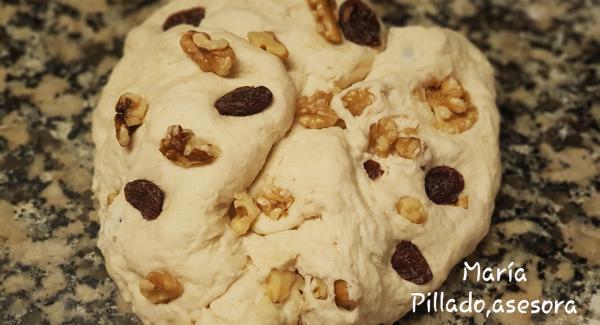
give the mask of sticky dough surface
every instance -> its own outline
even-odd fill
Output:
[[[300,317],[303,324],[391,324],[411,309],[411,292],[433,291],[441,285],[452,267],[473,250],[488,230],[500,173],[498,144],[499,118],[495,102],[493,71],[483,55],[461,35],[447,30],[421,27],[392,28],[384,33],[385,48],[373,49],[346,41],[340,45],[329,44],[316,30],[314,19],[304,0],[173,1],[128,34],[124,56],[114,70],[93,117],[93,135],[97,150],[95,165],[94,190],[100,202],[101,227],[98,245],[105,256],[108,272],[145,324],[297,324]],[[468,131],[452,136],[433,128],[434,117],[429,108],[412,94],[414,88],[430,79],[442,79],[451,74],[463,84],[478,112],[478,121]],[[262,187],[273,184],[289,190],[295,198],[288,215],[276,221],[261,213],[248,235],[238,238],[230,229],[227,213],[235,191],[246,190],[255,196]],[[237,62],[235,74],[227,79],[201,71],[179,48],[180,35],[191,29],[208,33],[214,38],[227,38],[236,54]],[[210,165],[184,169],[167,160],[157,149],[168,127],[178,123],[220,147],[221,155]],[[428,145],[424,156],[414,161],[393,154],[384,159],[367,153],[370,125],[392,115],[400,128],[418,126],[418,136]],[[463,175],[470,208],[433,204],[424,192],[425,169],[440,165],[452,166]],[[275,97],[272,105],[260,114],[244,117],[220,116],[213,106],[214,100],[238,86],[267,86]],[[347,128],[306,129],[294,120],[296,100],[302,95],[310,95],[319,90],[337,93],[330,103]],[[143,123],[135,133],[129,150],[119,146],[114,133],[115,102],[126,91],[145,97],[150,107]],[[433,272],[433,280],[423,286],[403,280],[389,264],[397,241],[409,240],[418,246]],[[122,190],[126,183],[138,179],[151,180],[166,193],[162,212],[156,220],[147,221],[126,201]],[[184,287],[183,295],[167,304],[152,304],[139,292],[139,283],[149,271],[166,270],[178,279]],[[272,304],[265,294],[263,284],[272,268],[295,270],[306,279],[303,293],[294,291],[284,303]],[[248,31],[272,30],[291,53],[285,66],[279,58],[249,44],[245,38]],[[162,32],[162,23],[171,13],[194,6],[206,7],[206,17],[199,27],[181,25]],[[423,202],[428,218],[424,224],[414,224],[397,214],[393,204],[402,196],[413,196]],[[353,117],[340,100],[350,90],[368,88],[375,100],[361,116]],[[361,303],[352,312],[336,307],[332,283],[339,278],[348,282],[350,296]],[[378,160],[385,173],[375,181],[369,179],[362,166],[366,159]],[[327,300],[314,299],[310,286],[312,276],[322,279],[328,287]],[[105,197],[119,190],[118,195],[108,207]]]

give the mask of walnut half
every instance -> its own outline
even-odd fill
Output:
[[[181,296],[183,292],[183,287],[177,279],[167,272],[163,271],[151,272],[140,282],[139,286],[141,294],[149,301],[154,304],[167,303]]]
[[[332,94],[323,91],[319,91],[310,97],[306,96],[302,96],[297,102],[296,116],[298,120],[304,127],[312,129],[318,129],[330,127],[335,125],[339,118],[336,112],[332,109],[330,105],[332,98]]]
[[[209,164],[217,158],[220,152],[219,148],[196,137],[193,131],[187,129],[183,129],[180,125],[173,125],[168,128],[166,136],[161,141],[159,149],[162,154],[168,159],[177,165],[187,168]]]
[[[115,109],[116,113],[114,118],[116,135],[117,140],[122,147],[126,147],[129,145],[132,135],[142,123],[146,114],[148,107],[148,105],[145,100],[138,95],[131,93],[126,93],[121,95],[116,104]]]
[[[235,62],[235,55],[227,40],[223,39],[213,40],[207,33],[192,31],[188,31],[181,37],[180,42],[181,47],[186,54],[199,66],[202,71],[207,72],[212,72],[220,76],[225,76],[229,75]]]
[[[342,35],[337,22],[336,15],[335,17],[336,5],[335,0],[307,0],[309,6],[313,13],[317,24],[317,29],[320,34],[323,35],[326,40],[334,44],[338,44],[342,42]]]
[[[248,32],[247,36],[251,44],[277,56],[283,60],[287,59],[289,54],[287,48],[275,37],[274,33],[266,31],[261,32]]]
[[[431,81],[418,88],[415,92],[422,101],[426,102],[436,117],[436,121],[434,127],[447,133],[454,134],[463,132],[471,128],[476,122],[478,118],[478,114],[476,108],[471,102],[469,94],[462,86],[458,80],[451,76],[441,81]]]

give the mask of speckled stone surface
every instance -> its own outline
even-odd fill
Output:
[[[423,307],[401,320],[401,324],[527,324],[533,322],[552,324],[600,324],[600,2],[596,0],[494,0],[486,1],[464,0],[377,0],[380,12],[388,23],[398,25],[437,24],[461,31],[486,53],[497,70],[498,102],[503,117],[501,141],[504,177],[490,233],[466,261],[492,267],[504,266],[512,261],[526,269],[528,282],[478,282],[472,277],[462,282],[463,267],[457,266],[442,290],[449,298],[464,299],[471,291],[474,297],[490,301],[494,299],[526,299],[575,300],[578,315],[500,314],[490,316],[428,312]],[[93,149],[90,133],[90,115],[111,70],[119,58],[127,31],[148,16],[161,2],[151,0],[1,0],[0,5],[0,324],[138,324],[105,271],[101,254],[95,247],[98,225],[91,185]]]

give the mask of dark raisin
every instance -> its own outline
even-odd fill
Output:
[[[201,7],[194,7],[189,9],[184,10],[174,13],[166,19],[163,25],[163,32],[175,26],[183,24],[198,26],[205,16],[205,9]]]
[[[464,188],[464,182],[463,177],[459,171],[447,166],[438,166],[429,170],[425,179],[425,190],[430,200],[439,205],[451,205],[456,203],[460,194]]]
[[[411,241],[402,241],[396,244],[396,249],[391,259],[391,264],[394,270],[405,280],[419,285],[427,283],[432,280],[433,275],[427,262],[421,253],[417,246],[415,246]]]
[[[347,39],[357,44],[376,47],[381,45],[380,33],[381,27],[376,15],[367,5],[360,0],[348,0],[340,7],[339,14],[339,24],[346,39]]]
[[[159,187],[152,182],[147,180],[139,179],[134,181],[127,183],[124,189],[125,197],[128,202],[141,213],[145,220],[154,220],[161,214],[164,198],[164,193]]]
[[[271,91],[267,88],[263,86],[256,87],[244,86],[245,87],[240,87],[224,95],[217,100],[214,105],[221,115],[234,116],[246,116],[259,113],[271,105],[273,98]]]
[[[368,160],[364,162],[363,166],[366,172],[370,179],[374,180],[384,174],[384,172],[381,168],[379,163],[373,160]]]

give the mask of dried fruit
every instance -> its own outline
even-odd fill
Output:
[[[289,207],[291,206],[294,201],[294,197],[292,195],[288,190],[275,186],[269,186],[262,189],[261,193],[257,196],[256,201],[258,205],[262,212],[263,212],[272,219],[276,220],[287,215]]]
[[[345,280],[336,280],[334,283],[334,288],[335,302],[337,306],[343,308],[347,310],[353,310],[359,305],[358,301],[355,301],[349,298],[348,285]]]
[[[336,22],[335,11],[336,5],[335,0],[307,0],[309,6],[312,11],[317,23],[317,29],[320,34],[324,36],[325,39],[334,44],[338,44],[342,42],[342,35]]]
[[[375,154],[380,157],[385,158],[389,155],[391,148],[396,141],[399,135],[398,129],[396,124],[392,117],[388,117],[379,120],[378,122],[370,126],[369,142],[368,153]]]
[[[273,95],[269,89],[263,86],[253,87],[246,86],[242,87],[239,87],[217,99],[214,105],[221,115],[230,116],[247,116],[260,113],[271,105],[273,99]]]
[[[177,279],[167,272],[163,271],[151,272],[139,284],[140,293],[149,301],[154,304],[167,303],[181,296],[183,292],[183,287]]]
[[[139,211],[146,220],[154,220],[161,214],[164,198],[164,192],[156,185],[150,181],[142,179],[140,179],[127,183],[124,188],[125,198],[131,205]]]
[[[424,210],[423,206],[419,200],[413,197],[408,196],[404,196],[399,199],[396,204],[396,209],[397,213],[401,215],[413,223],[420,224],[424,223],[427,217]]]
[[[397,153],[402,157],[408,159],[415,159],[419,157],[423,151],[423,148],[421,144],[421,139],[414,137],[399,137],[396,142],[395,147]]]
[[[276,269],[272,269],[265,282],[265,288],[266,294],[270,301],[274,303],[279,303],[285,301],[289,297],[291,290],[292,286],[296,280],[297,276],[295,272],[287,271],[283,271]]]
[[[205,9],[202,7],[195,7],[179,11],[169,16],[166,20],[163,25],[163,32],[175,26],[183,24],[189,25],[198,26],[205,16]]]
[[[450,76],[442,81],[431,81],[416,90],[417,95],[421,100],[426,102],[436,117],[436,121],[434,127],[448,133],[452,134],[464,132],[473,126],[479,117],[476,108],[471,102],[468,92],[464,90],[459,81]]]
[[[429,170],[425,179],[425,190],[430,200],[439,205],[449,205],[454,204],[457,202],[459,194],[464,190],[464,179],[460,172],[448,166],[436,166]]]
[[[364,45],[373,47],[377,47],[381,45],[380,33],[381,27],[376,14],[363,2],[359,0],[348,0],[340,7],[339,14],[339,24],[346,39],[360,45]]]
[[[377,162],[373,160],[368,160],[364,162],[363,166],[368,176],[371,180],[374,180],[384,174],[384,172],[381,168],[380,164]]]
[[[361,115],[366,108],[373,103],[373,96],[366,87],[361,89],[355,89],[347,93],[342,99],[345,108],[349,110],[353,116],[357,116]]]
[[[391,264],[393,268],[403,279],[419,285],[427,283],[432,280],[433,275],[427,262],[421,253],[417,246],[415,246],[411,241],[402,241],[396,244],[396,249],[391,259]]]
[[[298,120],[304,127],[312,129],[319,129],[334,126],[337,122],[339,118],[335,111],[330,106],[332,95],[333,94],[325,92],[319,91],[309,97],[303,95],[297,102],[296,117],[297,115]]]
[[[188,31],[180,38],[180,45],[183,50],[200,68],[203,72],[212,72],[220,76],[226,76],[230,74],[235,61],[235,55],[227,40],[224,39],[212,40],[210,35],[202,32]]]
[[[247,36],[251,44],[262,49],[279,57],[283,60],[287,59],[289,54],[287,48],[275,37],[274,33],[266,31],[261,32],[248,32]]]
[[[251,225],[256,219],[260,213],[260,210],[257,206],[252,197],[245,192],[234,192],[233,212],[234,212],[231,220],[230,225],[233,231],[239,236],[245,235],[248,231]]]
[[[220,152],[217,146],[208,143],[196,137],[193,131],[187,129],[183,129],[180,125],[173,125],[168,128],[166,136],[161,141],[159,151],[168,159],[178,165],[186,168],[204,165],[210,163],[216,159]]]
[[[327,288],[326,284],[320,279],[316,277],[312,277],[310,284],[311,289],[312,291],[313,297],[317,299],[322,300],[326,299],[328,295]]]
[[[116,113],[114,118],[116,135],[117,140],[122,147],[126,147],[129,145],[131,136],[142,123],[146,114],[148,106],[145,100],[139,96],[131,93],[126,93],[121,95],[116,104],[115,109]]]

